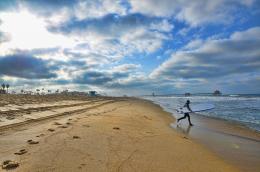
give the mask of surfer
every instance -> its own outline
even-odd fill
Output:
[[[194,125],[191,123],[190,116],[188,112],[184,113],[184,116],[178,119],[177,120],[178,123],[179,121],[186,118],[187,117],[188,117],[189,125],[192,126]],[[192,112],[191,108],[190,107],[190,100],[187,100],[184,106],[185,107],[191,112]]]

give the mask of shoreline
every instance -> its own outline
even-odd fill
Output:
[[[201,112],[199,115],[206,117],[228,121],[231,123],[238,124],[246,127],[252,130],[260,133],[259,116],[259,102],[260,98],[259,96],[255,96],[251,98],[242,96],[237,98],[230,97],[226,98],[223,96],[218,97],[206,96],[195,96],[187,97],[183,96],[179,97],[178,96],[162,97],[153,97],[139,97],[141,98],[147,99],[159,104],[167,111],[171,113],[176,114],[175,108],[183,105],[188,98],[195,104],[200,103],[210,103],[216,105],[215,109],[211,112]],[[250,107],[247,107],[247,102],[251,103]]]
[[[133,98],[120,98],[125,101],[118,101],[118,98],[110,98],[117,101],[77,113],[68,112],[66,116],[60,116],[35,123],[31,123],[6,130],[0,130],[0,161],[11,160],[19,163],[19,166],[12,171],[101,171],[124,171],[128,172],[135,171],[181,171],[185,172],[194,171],[232,172],[239,171],[237,167],[227,162],[216,154],[194,140],[187,137],[183,134],[173,130],[169,125],[175,120],[159,106],[146,100],[142,100]],[[19,150],[24,150],[22,155],[13,154]],[[27,140],[33,140],[31,145]],[[0,171],[7,171],[1,168]]]
[[[258,131],[244,124],[237,121],[235,121],[219,118],[215,117],[211,117],[198,114],[196,114],[192,115],[196,118],[200,120],[204,120],[205,121],[210,120],[213,122],[213,121],[219,124],[223,124],[223,126],[221,126],[226,128],[220,128],[218,125],[209,127],[207,128],[214,128],[213,130],[216,132],[218,132],[229,135],[239,137],[241,137],[245,139],[251,139],[260,142],[260,131]],[[234,134],[233,132],[239,132]],[[210,124],[214,124],[215,123],[210,123]]]
[[[247,171],[258,172],[260,169],[260,132],[256,131],[245,125],[241,125],[240,123],[214,117],[210,117],[197,114],[191,114],[191,120],[195,126],[189,127],[187,120],[188,119],[184,119],[180,124],[176,124],[176,122],[171,123],[170,126],[171,127],[178,132],[183,134],[187,137],[192,139],[199,144],[204,146],[211,151],[215,153],[220,157],[229,163],[235,166],[239,167],[239,169],[243,171]],[[144,99],[150,102],[159,106],[162,110],[166,112],[176,121],[175,115],[168,111],[158,104],[150,100]]]
[[[222,121],[222,122],[227,123],[230,125],[233,125],[244,129],[256,134],[260,136],[260,131],[258,131],[258,130],[247,125],[239,121],[237,121],[230,119],[226,119],[218,117],[213,116],[209,116],[198,114],[195,115],[203,118],[208,118],[210,119]]]

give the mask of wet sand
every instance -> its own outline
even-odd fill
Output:
[[[208,148],[214,152],[219,156],[235,166],[239,167],[243,171],[257,172],[260,171],[260,133],[252,130],[248,128],[237,123],[232,123],[228,121],[211,118],[206,117],[194,114],[191,114],[192,121],[195,125],[191,127],[189,126],[187,121],[183,121],[178,124],[172,122],[171,126],[181,133],[203,145]]]
[[[185,171],[225,172],[240,171],[234,166],[229,163],[215,153],[209,150],[204,146],[191,139],[184,134],[174,130],[169,126],[174,120],[169,114],[165,112],[158,106],[147,101],[128,98],[108,98],[104,99],[99,99],[98,104],[94,103],[95,99],[87,100],[86,104],[69,107],[56,108],[55,112],[52,114],[52,108],[42,109],[41,113],[46,113],[46,118],[39,114],[39,119],[30,119],[10,125],[6,128],[3,124],[0,128],[0,163],[10,159],[13,164],[17,163],[17,166],[13,166],[13,171],[121,171],[150,171]],[[1,169],[0,171],[6,171],[6,169]],[[16,116],[20,116],[18,111]],[[39,112],[32,112],[36,114]]]

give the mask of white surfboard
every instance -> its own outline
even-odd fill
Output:
[[[190,104],[190,108],[192,111],[193,112],[198,112],[205,111],[209,110],[214,109],[215,106],[212,104],[203,103],[201,104]],[[177,111],[177,112],[181,114],[188,113],[192,112],[191,111],[185,107],[181,107],[175,110]]]

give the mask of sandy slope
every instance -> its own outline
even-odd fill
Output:
[[[118,100],[81,112],[49,119],[7,129],[0,129],[0,160],[3,161],[9,159],[19,162],[19,167],[15,168],[14,171],[97,171],[138,171],[142,172],[149,171],[167,171],[171,172],[192,171],[218,172],[225,171],[231,172],[237,170],[200,145],[169,127],[172,118],[159,107],[141,100],[128,99],[124,101]],[[14,153],[22,149],[26,149],[27,153],[20,155],[14,155]],[[27,144],[29,139],[40,142],[37,144]],[[55,131],[49,131],[50,128]]]

